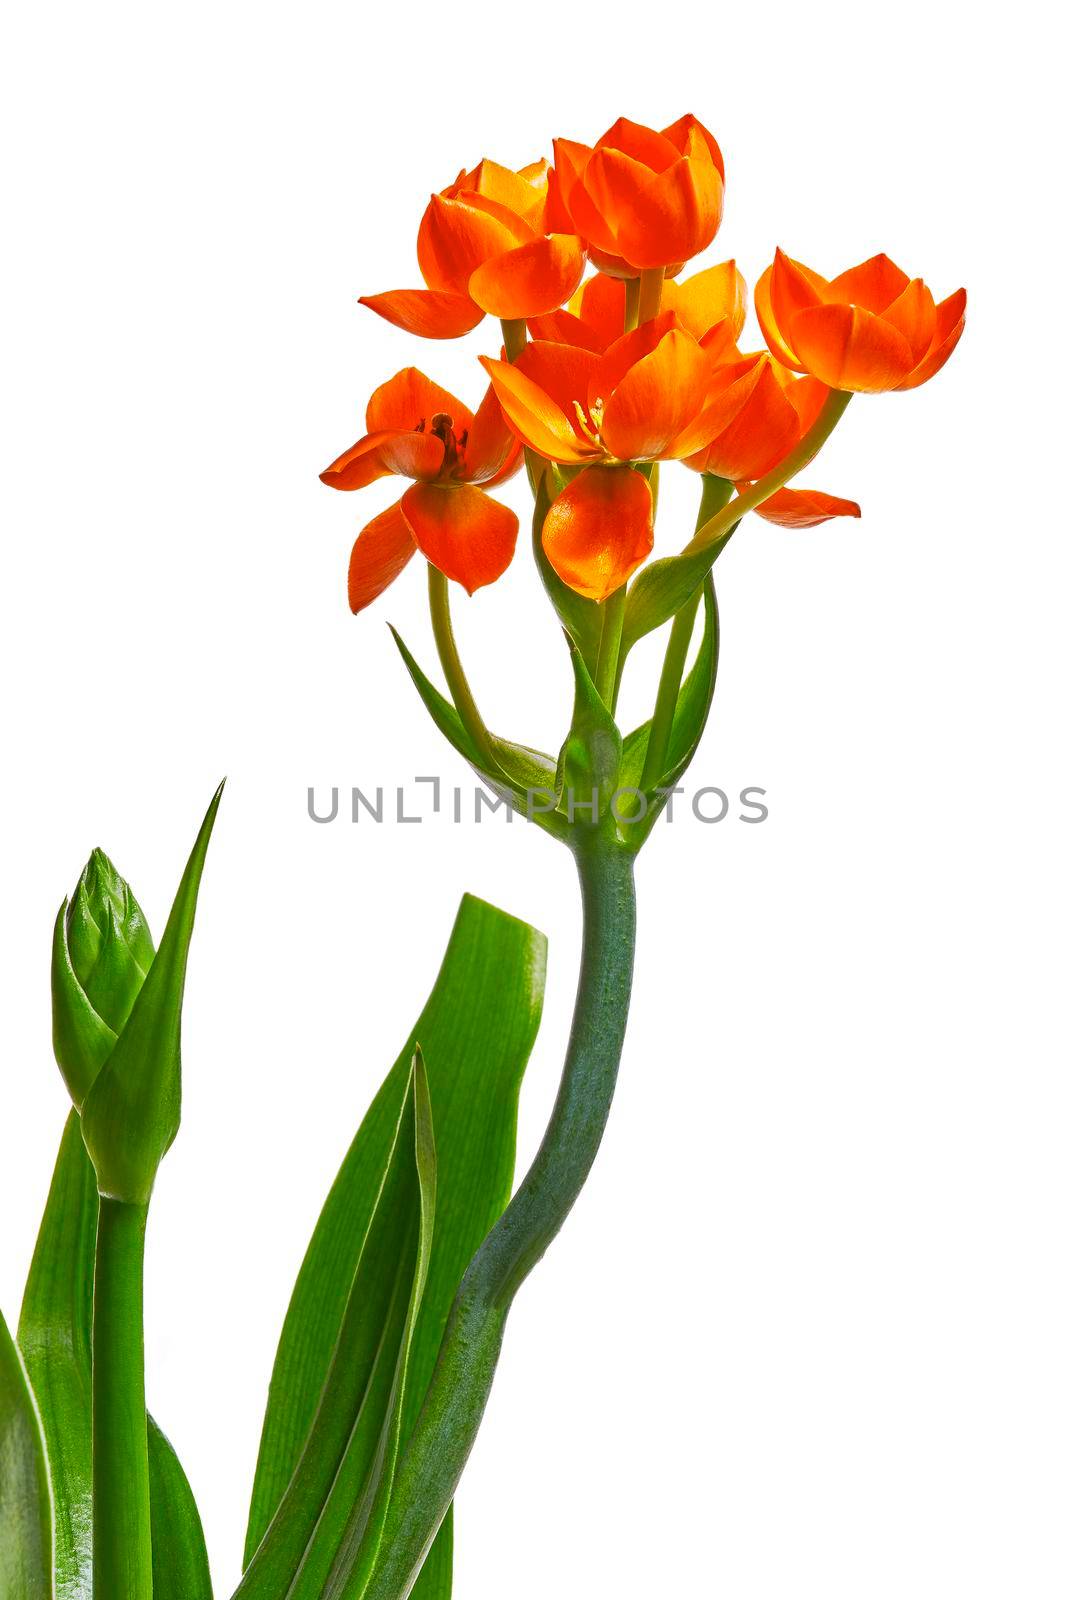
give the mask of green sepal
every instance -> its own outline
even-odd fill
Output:
[[[98,1203],[95,1175],[83,1143],[78,1115],[72,1111],[67,1119],[27,1281],[19,1323],[18,1342],[40,1413],[53,1488],[55,1600],[92,1600],[92,1315]],[[188,1483],[168,1441],[149,1415],[148,1429],[154,1568],[159,1557],[154,1600],[211,1600],[211,1585],[202,1526]]]
[[[84,1101],[81,1131],[96,1170],[99,1193],[130,1204],[147,1206],[159,1165],[176,1136],[181,1119],[181,1012],[188,952],[203,867],[222,792],[221,784],[209,807],[181,881],[160,946],[128,1020]]]
[[[53,936],[51,974],[53,1050],[74,1105],[80,1109],[102,1066],[114,1047],[116,1034],[93,1008],[75,973],[69,954],[66,927],[69,902],[64,900],[57,915]]]
[[[553,799],[556,782],[556,762],[544,752],[490,735],[491,748],[500,769],[495,773],[488,772],[484,761],[451,702],[439,691],[423,671],[396,629],[391,626],[391,633],[415,687],[434,723],[450,744],[476,771],[479,777],[494,794],[508,801],[512,808],[556,836],[562,836],[559,824],[547,802]]]
[[[575,643],[588,667],[592,669],[596,661],[601,631],[601,614],[597,603],[573,591],[558,575],[545,554],[542,538],[543,523],[554,498],[550,491],[549,478],[552,473],[560,483],[558,468],[551,467],[542,476],[535,505],[532,532],[533,550],[538,571],[547,594],[566,632]]]
[[[620,645],[621,661],[638,640],[671,619],[699,589],[737,527],[736,523],[717,541],[699,549],[654,561],[640,570],[629,589]],[[701,523],[729,502],[734,485],[707,473],[702,480],[704,488],[701,505]]]
[[[636,846],[643,842],[669,798],[667,794],[657,795],[657,788],[668,790],[678,783],[692,761],[704,732],[714,695],[719,655],[719,620],[714,585],[710,575],[705,581],[703,590],[704,622],[702,637],[694,663],[680,690],[672,725],[664,770],[645,794],[647,809],[644,816],[627,823],[626,833]],[[621,790],[638,790],[652,724],[646,720],[624,738],[619,784]]]
[[[5,1600],[52,1600],[52,1507],[46,1456],[40,1420],[23,1363],[2,1315],[0,1315],[0,1596]]]
[[[562,747],[558,768],[558,811],[567,817],[569,825],[577,823],[597,825],[603,821],[617,788],[622,752],[622,738],[615,720],[596,689],[581,652],[572,639],[568,638],[575,688],[571,727]]]
[[[147,923],[130,887],[106,854],[98,848],[93,851],[77,885],[67,913],[66,932],[71,965],[94,1010],[116,1034],[122,1031],[156,952]]]

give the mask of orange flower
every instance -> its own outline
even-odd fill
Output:
[[[733,260],[700,271],[682,282],[665,281],[660,312],[674,312],[679,324],[706,347],[717,350],[739,336],[746,317],[746,285]],[[601,353],[624,332],[626,291],[623,280],[600,272],[580,286],[565,308],[530,320],[530,333],[534,338],[566,343]]]
[[[398,576],[417,548],[441,571],[471,592],[497,579],[512,561],[519,524],[514,513],[484,492],[484,487],[499,483],[516,471],[520,452],[491,389],[476,413],[414,368],[406,368],[378,388],[368,403],[366,418],[368,433],[320,474],[324,484],[342,490],[356,490],[393,473],[416,480],[398,502],[367,525],[354,543],[349,568],[349,604],[355,613],[366,607]]]
[[[653,537],[652,502],[646,478],[628,463],[690,457],[728,426],[746,397],[735,364],[722,365],[678,324],[675,313],[666,313],[614,341],[603,354],[576,346],[534,340],[513,364],[481,357],[508,422],[524,444],[543,457],[567,467],[585,467],[549,509],[542,531],[544,552],[565,583],[588,597],[602,601],[625,581],[650,552]]]
[[[569,299],[581,279],[584,262],[582,243],[572,232],[553,232],[547,212],[549,197],[549,169],[544,160],[515,172],[485,159],[471,172],[462,171],[451,186],[432,196],[419,228],[417,254],[426,289],[393,291],[360,299],[363,303],[395,325],[428,338],[454,338],[472,330],[486,313],[507,320],[549,313]]]
[[[587,241],[591,261],[603,270],[617,276],[635,276],[641,269],[664,267],[672,277],[680,265],[706,248],[717,232],[722,214],[724,166],[717,140],[692,116],[687,115],[659,133],[621,117],[591,148],[563,138],[553,142],[559,198],[577,232]]]
[[[845,391],[878,392],[915,388],[938,372],[955,348],[964,327],[966,294],[963,288],[937,305],[922,279],[911,279],[883,253],[828,280],[778,251],[772,266],[762,275],[755,292],[756,313],[771,352],[788,367],[811,374],[831,388]]]
[[[818,418],[828,394],[827,388],[812,377],[795,375],[765,352],[747,356],[725,350],[724,355],[735,354],[735,392],[746,394],[743,402],[721,431],[684,463],[700,472],[714,474],[744,488],[776,467],[797,445]],[[860,505],[811,490],[782,489],[756,508],[758,515],[785,526],[810,526],[834,516],[860,516]]]

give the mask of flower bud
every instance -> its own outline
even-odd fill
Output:
[[[53,1038],[55,1054],[75,1104],[79,1108],[128,1018],[154,956],[154,946],[145,918],[128,884],[102,849],[91,854],[70,901],[61,906],[54,932],[52,965]]]

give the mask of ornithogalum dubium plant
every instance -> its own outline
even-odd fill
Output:
[[[435,726],[497,796],[572,853],[581,889],[584,931],[573,1022],[554,1108],[533,1164],[512,1192],[518,1091],[540,1016],[545,946],[536,930],[480,901],[463,900],[436,984],[358,1131],[314,1231],[280,1337],[252,1492],[239,1600],[444,1600],[451,1594],[452,1503],[487,1403],[513,1299],[565,1220],[592,1168],[611,1106],[633,979],[635,860],[699,746],[715,690],[719,636],[713,567],[749,512],[796,530],[860,512],[856,503],[797,482],[857,395],[914,389],[940,371],[963,332],[965,291],[941,299],[882,253],[828,277],[779,251],[753,290],[762,348],[744,340],[748,289],[734,261],[690,267],[718,235],[725,168],[718,142],[694,116],[658,131],[621,119],[592,146],[559,138],[553,158],[513,171],[486,159],[431,197],[417,232],[421,286],[368,295],[363,303],[410,338],[460,339],[492,319],[465,404],[407,361],[369,396],[365,433],[321,474],[329,487],[352,492],[391,475],[403,480],[397,501],[362,527],[351,550],[347,592],[353,613],[369,608],[417,553],[424,559],[442,689],[396,636],[402,660]],[[179,1127],[180,1017],[186,958],[217,795],[196,843],[157,951],[133,894],[106,856],[96,851],[55,925],[53,1046],[73,1100],[15,1338],[0,1324],[0,1600],[210,1600],[211,1582],[195,1501],[173,1451],[145,1408],[141,1291],[148,1208],[158,1167]],[[540,752],[487,727],[462,662],[449,607],[452,584],[472,594],[494,584],[516,556],[520,519],[495,491],[521,473],[532,495],[532,558],[547,594],[547,638],[568,651],[574,682],[557,752]],[[647,720],[627,731],[616,720],[620,684],[635,643],[656,632],[663,638],[661,677]],[[693,474],[694,530],[688,539],[656,525],[662,464],[679,463]]]

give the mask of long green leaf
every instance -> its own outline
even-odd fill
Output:
[[[78,1116],[72,1110],[65,1128],[25,1290],[18,1339],[42,1420],[55,1498],[55,1600],[92,1600],[92,1462],[91,1395],[92,1301],[98,1201],[93,1169],[82,1140]],[[163,1434],[149,1417],[148,1429],[152,1491],[152,1523],[155,1569],[158,1543],[160,1572],[155,1600],[210,1600],[211,1587],[201,1522],[184,1474]]]
[[[47,1464],[40,1421],[21,1358],[4,1320],[0,1314],[0,1600],[52,1600],[52,1514]]]
[[[425,1057],[433,1111],[438,1168],[435,1239],[421,1314],[411,1355],[402,1429],[406,1437],[427,1388],[452,1299],[466,1265],[508,1200],[513,1174],[519,1085],[539,1024],[544,980],[545,940],[536,930],[469,895],[462,901],[437,981],[421,1015],[365,1117],[335,1181],[309,1245],[284,1324],[272,1378],[251,1505],[245,1560],[250,1563],[282,1500],[304,1448],[331,1365],[353,1283],[368,1234],[408,1082],[413,1051],[420,1044]],[[443,1528],[414,1594],[418,1600],[446,1600],[451,1528]]]
[[[639,572],[628,595],[620,648],[622,660],[638,640],[672,618],[703,584],[736,529],[737,523],[716,542],[697,550],[663,558],[651,563]]]

